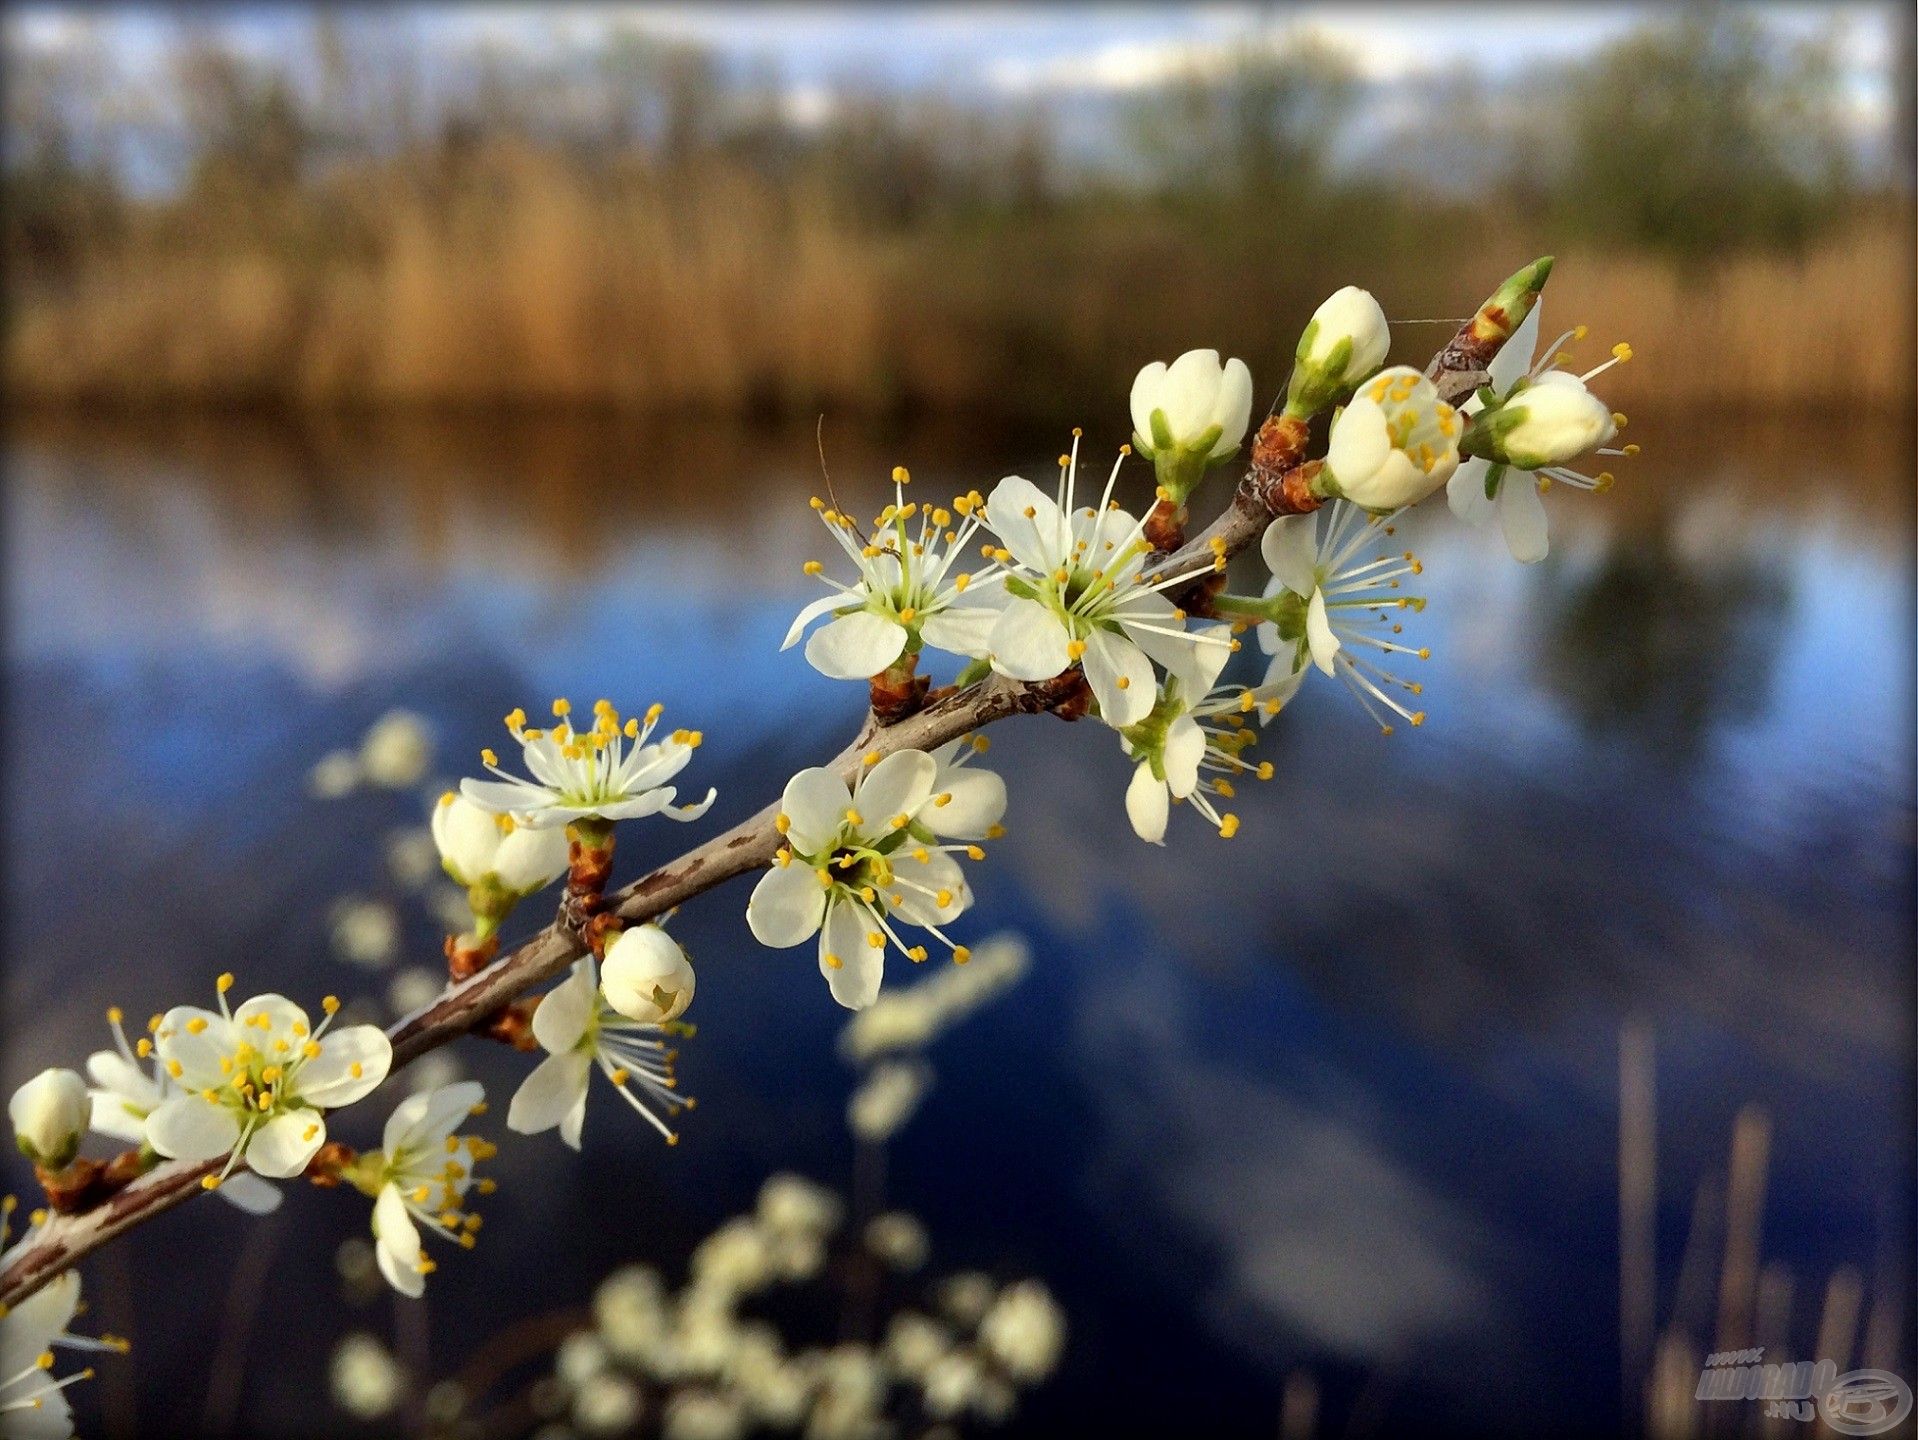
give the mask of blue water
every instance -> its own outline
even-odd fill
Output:
[[[1846,1265],[1903,1318],[1894,1356],[1910,1376],[1913,946],[1909,502],[1899,427],[1858,425],[1826,446],[1828,472],[1784,484],[1768,468],[1779,434],[1732,426],[1705,442],[1636,422],[1647,452],[1612,496],[1551,494],[1554,555],[1528,571],[1439,511],[1406,527],[1426,563],[1424,727],[1381,738],[1342,691],[1314,678],[1261,744],[1279,779],[1244,796],[1230,843],[1181,811],[1163,852],[1136,842],[1122,812],[1127,768],[1109,731],[1038,716],[996,727],[992,755],[1014,797],[960,938],[1014,928],[1034,946],[1032,975],[933,1047],[934,1092],[888,1156],[888,1197],[929,1224],[936,1268],[1042,1275],[1070,1314],[1068,1361],[1013,1428],[1052,1434],[1068,1419],[1129,1433],[1274,1434],[1285,1377],[1309,1371],[1321,1386],[1322,1433],[1618,1433],[1617,1048],[1626,1019],[1650,1025],[1658,1064],[1659,1324],[1668,1324],[1696,1188],[1725,1170],[1733,1116],[1758,1105],[1773,1125],[1760,1255],[1796,1280],[1789,1344],[1808,1359],[1827,1276]],[[378,837],[423,818],[413,795],[306,796],[307,767],[397,704],[428,717],[449,776],[499,735],[497,716],[559,694],[665,706],[708,738],[687,781],[721,790],[705,822],[632,828],[619,847],[625,876],[752,812],[855,725],[861,696],[775,649],[825,542],[803,500],[820,483],[812,435],[678,437],[595,423],[481,431],[445,424],[299,434],[235,421],[192,429],[30,426],[9,442],[6,1085],[102,1044],[101,1010],[208,1000],[214,973],[308,997],[385,987],[330,953],[327,908],[346,891],[403,898],[383,871]],[[583,1158],[547,1138],[506,1137],[481,1249],[445,1260],[428,1291],[433,1376],[515,1321],[584,1304],[598,1275],[634,1257],[678,1274],[687,1249],[780,1167],[850,1183],[838,1012],[808,953],[756,947],[736,883],[674,922],[702,977],[682,1076],[701,1102],[674,1151],[609,1103],[591,1109]],[[198,1202],[101,1257],[87,1273],[99,1323],[134,1335],[135,1354],[77,1393],[86,1434],[168,1433],[199,1422],[234,1265],[269,1266],[234,1420],[240,1434],[305,1435],[351,1428],[323,1409],[325,1354],[348,1328],[387,1328],[387,1309],[342,1306],[331,1255],[367,1218],[356,1195],[300,1192],[267,1223]],[[933,491],[1045,471],[1054,441],[945,426],[832,447],[832,479],[848,503],[900,459]],[[503,1102],[525,1063],[476,1041],[460,1056]],[[406,945],[430,964],[438,932],[413,904]]]

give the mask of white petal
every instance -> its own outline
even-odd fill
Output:
[[[987,654],[992,628],[1001,613],[998,607],[967,605],[944,609],[927,618],[921,625],[920,632],[925,644],[946,653],[967,658],[978,658]]]
[[[1132,385],[1129,398],[1129,409],[1135,433],[1150,446],[1154,442],[1150,418],[1152,410],[1160,405],[1168,366],[1164,362],[1156,361],[1141,368]]]
[[[894,620],[864,610],[838,618],[814,633],[807,642],[805,653],[808,662],[823,674],[836,679],[863,679],[882,673],[901,655],[909,639],[907,629]]]
[[[1528,472],[1516,471],[1507,474],[1499,489],[1498,510],[1502,530],[1512,557],[1521,563],[1531,564],[1542,560],[1548,552],[1547,518],[1534,476]]]
[[[251,1031],[258,1029],[265,1038],[303,1034],[310,1028],[307,1014],[303,1008],[283,996],[275,994],[265,994],[248,999],[234,1010],[233,1023],[241,1028],[242,1038],[250,1038],[258,1049],[261,1041],[252,1037]]]
[[[1306,632],[1311,658],[1321,671],[1329,676],[1335,673],[1334,660],[1342,645],[1331,629],[1322,590],[1314,589],[1308,607]]]
[[[1317,586],[1316,577],[1318,516],[1313,514],[1278,517],[1266,528],[1261,541],[1261,552],[1269,571],[1284,588],[1299,596],[1309,596]]]
[[[563,829],[519,826],[502,839],[493,862],[500,883],[515,893],[524,895],[542,888],[566,872],[568,865],[568,843]]]
[[[861,776],[853,802],[863,821],[861,832],[870,837],[882,837],[891,830],[891,819],[902,813],[914,814],[931,794],[932,782],[938,767],[931,755],[915,750],[901,750],[883,758]]]
[[[484,1098],[484,1088],[477,1082],[465,1081],[410,1096],[394,1108],[383,1129],[382,1148],[390,1160],[402,1151],[442,1145],[444,1141]]]
[[[145,1129],[146,1139],[161,1155],[190,1162],[209,1160],[229,1153],[239,1138],[240,1124],[231,1111],[195,1093],[177,1096],[163,1104],[148,1117]]]
[[[1447,483],[1447,497],[1449,508],[1459,519],[1475,525],[1484,525],[1494,516],[1497,500],[1485,495],[1485,481],[1490,468],[1489,462],[1481,458],[1469,458],[1462,462]],[[1504,480],[1509,481],[1512,477],[1509,471]]]
[[[1297,646],[1294,642],[1287,645],[1284,652],[1275,656],[1268,667],[1263,681],[1253,692],[1257,706],[1261,726],[1268,725],[1275,714],[1267,708],[1267,702],[1276,700],[1282,710],[1302,684],[1306,668],[1298,662]]]
[[[525,816],[529,816],[541,807],[550,804],[555,797],[544,789],[522,782],[486,781],[468,778],[461,781],[460,792],[463,797],[490,811]]]
[[[1527,374],[1533,362],[1538,339],[1542,313],[1542,300],[1537,300],[1526,318],[1490,362],[1488,368],[1492,389],[1501,395],[1510,390],[1517,380]]]
[[[531,1026],[534,1036],[548,1052],[556,1054],[569,1053],[580,1043],[595,1012],[598,1001],[597,967],[591,957],[583,957],[572,965],[566,978],[545,995],[534,1010]]]
[[[33,1365],[49,1347],[53,1337],[67,1332],[76,1313],[80,1297],[80,1278],[76,1271],[67,1271],[8,1311],[0,1328],[0,1384],[10,1381],[17,1373]],[[22,1412],[6,1412],[9,1427],[14,1415]],[[9,1428],[3,1432],[10,1437],[13,1431]]]
[[[859,604],[858,598],[835,592],[814,600],[803,606],[792,623],[780,647],[782,651],[794,645],[807,626],[817,619],[838,609]]]
[[[1055,500],[1021,477],[1008,475],[999,482],[986,502],[986,516],[988,525],[1019,564],[1032,571],[1047,573],[1057,566],[1066,556],[1068,528]]]
[[[1166,736],[1163,759],[1167,787],[1172,795],[1181,798],[1189,797],[1196,789],[1199,779],[1199,767],[1205,751],[1205,734],[1199,724],[1188,715],[1182,715],[1173,721]]]
[[[909,854],[895,862],[895,876],[921,889],[917,890],[903,884],[894,890],[901,898],[893,911],[909,923],[922,926],[948,924],[971,907],[973,896],[962,867],[947,853],[929,852],[926,861],[916,861]],[[942,904],[938,898],[942,893],[948,897]]]
[[[257,1129],[249,1139],[245,1155],[246,1163],[256,1174],[273,1179],[288,1179],[299,1175],[326,1140],[326,1123],[317,1111],[297,1110],[276,1116]]]
[[[869,944],[869,919],[850,905],[842,903],[833,907],[821,932],[819,948],[819,964],[834,999],[846,1008],[861,1009],[871,1004],[878,996],[883,975],[884,949]]]
[[[994,668],[1011,678],[1032,681],[1053,678],[1073,663],[1067,648],[1070,638],[1064,625],[1049,608],[1033,600],[1014,597],[992,627],[989,646]]]
[[[824,917],[826,891],[815,872],[802,863],[797,862],[784,866],[774,866],[760,879],[747,905],[747,920],[752,933],[762,944],[775,948],[786,948],[800,943],[817,932]]]
[[[281,1190],[261,1177],[246,1171],[236,1171],[223,1182],[215,1193],[229,1204],[249,1215],[260,1216],[272,1213],[278,1209],[284,1199]]]
[[[227,1082],[219,1062],[230,1057],[239,1044],[239,1037],[226,1016],[194,1007],[175,1007],[165,1013],[155,1039],[156,1050],[163,1061],[177,1063],[180,1067],[179,1082],[185,1089],[196,1090],[221,1087]]]
[[[1186,351],[1168,367],[1161,406],[1165,411],[1173,436],[1180,441],[1190,440],[1208,427],[1222,378],[1218,351],[1210,349]]]
[[[522,1082],[510,1103],[507,1121],[508,1128],[520,1134],[535,1134],[565,1123],[585,1099],[592,1061],[582,1050],[547,1056]],[[577,1149],[577,1132],[567,1142]]]
[[[496,814],[461,796],[442,799],[434,806],[430,824],[431,834],[442,862],[461,883],[471,885],[493,869],[503,838]]]
[[[380,1271],[394,1289],[407,1296],[416,1298],[424,1292],[424,1277],[420,1265],[422,1248],[419,1234],[397,1185],[390,1183],[381,1188],[373,1208],[372,1229],[377,1241],[376,1254]]]
[[[1143,839],[1154,844],[1163,844],[1169,813],[1169,797],[1166,784],[1155,777],[1149,764],[1140,763],[1135,768],[1125,799],[1128,816],[1136,833]]]
[[[376,1025],[356,1025],[330,1032],[319,1041],[320,1054],[300,1067],[294,1081],[295,1092],[308,1103],[329,1109],[351,1104],[374,1090],[385,1078],[391,1066],[392,1053],[389,1039]]]
[[[852,803],[850,792],[844,780],[836,773],[822,766],[799,771],[789,780],[782,794],[781,811],[789,821],[788,839],[796,853],[818,855],[830,848],[838,836]]]
[[[1358,396],[1341,411],[1333,425],[1325,458],[1326,468],[1338,483],[1350,493],[1365,489],[1393,453],[1385,413],[1380,405],[1368,396]]]
[[[947,804],[927,807],[919,817],[938,835],[955,839],[974,840],[986,838],[991,829],[1000,822],[1006,809],[1007,793],[1003,777],[989,770],[966,767],[945,771],[936,782],[940,792],[952,796]]]
[[[1210,453],[1215,457],[1227,454],[1241,444],[1249,427],[1253,397],[1252,381],[1248,368],[1242,360],[1235,358],[1227,360],[1212,415],[1212,422],[1220,425],[1223,432]]]
[[[1156,679],[1151,662],[1142,650],[1128,639],[1103,630],[1090,632],[1082,662],[1087,681],[1099,703],[1101,716],[1109,726],[1122,727],[1134,724],[1149,714],[1156,699]]]

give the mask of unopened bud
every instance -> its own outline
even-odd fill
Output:
[[[1252,398],[1251,376],[1243,361],[1235,358],[1221,363],[1217,350],[1189,350],[1170,365],[1157,361],[1141,369],[1131,388],[1130,409],[1134,427],[1133,446],[1138,454],[1153,461],[1158,482],[1168,490],[1175,502],[1182,504],[1207,471],[1235,455],[1249,427]]]
[[[1288,388],[1286,412],[1297,418],[1310,418],[1376,372],[1383,362],[1390,345],[1389,325],[1382,309],[1371,293],[1355,286],[1345,286],[1321,303],[1302,333],[1296,352],[1296,363]]]
[[[91,1107],[86,1085],[81,1076],[71,1070],[52,1068],[43,1071],[21,1086],[9,1100],[9,1113],[20,1152],[35,1165],[50,1171],[63,1171],[73,1160],[88,1123]]]
[[[659,1024],[680,1017],[690,1005],[695,989],[695,974],[681,947],[657,925],[648,924],[624,930],[607,949],[601,975],[601,988],[608,1005],[626,1017],[642,1023]]]
[[[1577,376],[1561,371],[1549,371],[1519,389],[1496,408],[1474,416],[1462,448],[1474,455],[1529,471],[1564,464],[1610,441],[1617,431],[1611,409],[1591,393]]]

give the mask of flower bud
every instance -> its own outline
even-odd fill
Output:
[[[1610,441],[1617,431],[1610,408],[1591,393],[1579,377],[1553,369],[1516,391],[1503,404],[1472,419],[1465,447],[1482,457],[1530,471],[1564,464]]]
[[[84,1079],[72,1070],[54,1068],[45,1070],[18,1088],[9,1101],[9,1113],[20,1152],[37,1166],[52,1171],[64,1170],[73,1160],[90,1118],[91,1104]]]
[[[1170,365],[1156,361],[1140,370],[1131,388],[1130,409],[1134,426],[1133,445],[1138,454],[1153,461],[1158,480],[1181,504],[1206,471],[1230,458],[1237,451],[1249,426],[1252,400],[1251,376],[1244,362],[1235,358],[1221,363],[1216,349],[1187,351]]]
[[[607,949],[601,975],[601,989],[608,1004],[622,1015],[637,1022],[658,1024],[680,1017],[691,1003],[695,988],[695,973],[681,948],[657,925],[647,924],[622,931]]]
[[[563,828],[537,829],[516,825],[510,817],[489,812],[464,797],[448,792],[435,807],[430,828],[445,871],[456,881],[471,888],[490,886],[516,900],[544,888],[568,868],[568,846]]]
[[[1321,482],[1329,492],[1375,512],[1386,512],[1420,501],[1446,482],[1459,464],[1460,423],[1452,406],[1439,399],[1434,384],[1410,367],[1398,366],[1378,373],[1333,420]]]
[[[1324,300],[1303,331],[1296,350],[1296,364],[1288,386],[1287,413],[1298,418],[1309,418],[1376,372],[1383,362],[1390,344],[1389,326],[1385,315],[1372,293],[1355,286],[1346,286]]]

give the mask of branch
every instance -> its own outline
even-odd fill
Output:
[[[55,1216],[20,1245],[0,1276],[0,1314],[11,1308],[116,1236],[202,1192],[200,1180],[218,1170],[221,1160],[200,1163],[166,1162],[86,1212]],[[850,778],[869,761],[903,749],[930,750],[1016,713],[1073,713],[1084,686],[1076,670],[1048,681],[1021,683],[995,675],[971,687],[941,696],[917,712],[885,725],[869,717],[857,738],[828,763]],[[577,935],[556,921],[506,956],[390,1028],[394,1071],[474,1028],[535,986],[560,974],[587,951]],[[608,896],[608,908],[629,924],[648,921],[728,880],[770,865],[779,846],[775,804]],[[1229,557],[1255,543],[1274,516],[1315,508],[1296,477],[1318,461],[1292,465],[1281,474],[1261,474],[1256,463],[1237,487],[1232,503],[1205,532],[1152,568],[1152,578],[1192,570],[1212,557]],[[1429,371],[1442,398],[1456,404],[1483,382],[1490,357],[1529,312],[1550,268],[1549,258],[1524,269],[1507,281],[1435,358]]]

